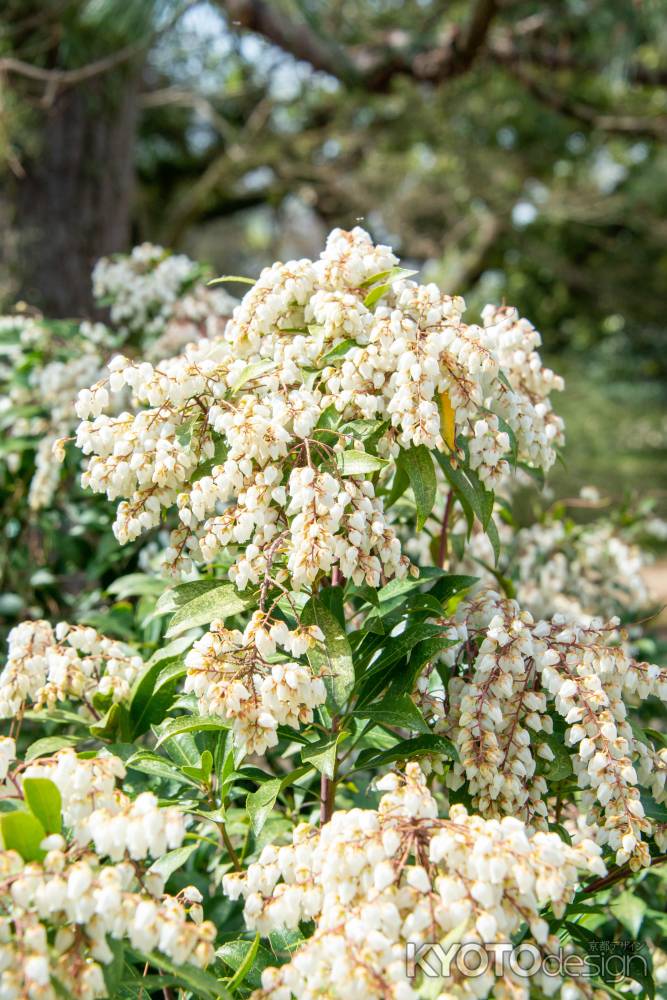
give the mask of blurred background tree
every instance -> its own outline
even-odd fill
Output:
[[[363,225],[451,292],[464,292],[473,310],[485,300],[509,300],[538,325],[550,353],[567,351],[559,366],[571,369],[574,407],[582,404],[582,462],[614,464],[608,451],[657,450],[664,459],[667,419],[661,414],[667,360],[663,294],[667,268],[667,19],[663,0],[451,0],[6,0],[0,22],[0,153],[4,168],[0,191],[3,262],[0,293],[8,303],[19,296],[57,316],[85,313],[90,307],[90,269],[96,257],[146,239],[184,250],[220,270],[251,274],[275,258],[316,253],[329,227]],[[597,373],[606,385],[600,398],[591,389]],[[618,427],[619,406],[629,418]]]

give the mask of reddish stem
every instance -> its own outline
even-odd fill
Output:
[[[333,812],[334,796],[334,784],[332,780],[322,773],[320,788],[320,821],[321,825],[326,824],[331,818]]]

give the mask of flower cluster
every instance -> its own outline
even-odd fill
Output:
[[[94,295],[100,304],[109,306],[112,323],[125,335],[137,335],[143,340],[153,341],[149,348],[153,357],[165,357],[199,337],[215,335],[220,332],[235,303],[231,296],[219,289],[210,290],[204,285],[202,267],[184,254],[172,254],[160,246],[144,243],[135,247],[130,253],[101,258],[96,264],[92,275]]]
[[[4,335],[0,351],[6,358],[0,365],[0,381],[4,389],[0,403],[0,418],[4,432],[16,443],[2,457],[10,473],[16,473],[20,467],[22,454],[28,447],[36,449],[28,496],[30,510],[38,510],[50,504],[60,479],[60,469],[52,454],[55,441],[71,433],[75,424],[71,399],[82,388],[101,376],[105,356],[112,343],[111,335],[103,324],[84,323],[78,328],[73,324],[48,324],[38,315],[19,314],[0,317],[0,331]],[[21,373],[20,377],[14,377],[17,370]]]
[[[607,616],[643,608],[648,605],[648,592],[641,574],[646,558],[638,548],[625,540],[612,524],[606,522],[573,528],[569,532],[561,520],[550,524],[533,526],[517,532],[514,542],[520,585],[517,591],[517,599],[537,616],[559,612],[571,617],[588,614]]]
[[[642,611],[649,606],[649,597],[642,573],[649,557],[629,534],[609,519],[601,518],[588,524],[577,524],[552,517],[545,521],[514,531],[507,525],[498,522],[499,537],[504,546],[507,571],[512,577],[518,603],[537,617],[547,617],[555,613],[585,621],[596,615],[609,617]],[[472,536],[463,561],[456,567],[480,577],[488,586],[494,578],[484,567],[493,564],[493,554],[487,536],[477,531]]]
[[[213,289],[200,282],[174,302],[171,311],[166,320],[163,331],[153,342],[148,344],[146,355],[152,363],[172,356],[182,351],[188,344],[203,338],[214,339],[221,336],[238,301],[220,288]]]
[[[291,845],[266,847],[245,873],[225,875],[224,889],[232,898],[245,897],[244,914],[247,926],[265,936],[277,929],[296,929],[301,921],[315,921],[315,929],[285,966],[263,970],[261,987],[252,997],[280,1000],[339,997],[411,1000],[420,996],[418,980],[407,977],[406,943],[442,942],[454,933],[456,941],[477,944],[492,954],[494,946],[509,940],[526,923],[533,942],[546,955],[558,945],[540,911],[548,903],[557,916],[564,912],[582,872],[605,874],[599,847],[589,840],[570,847],[554,833],[529,833],[519,819],[488,820],[469,815],[462,806],[452,806],[448,819],[437,818],[437,807],[418,765],[408,764],[405,775],[390,774],[377,783],[384,793],[377,810],[359,809],[335,812],[330,822],[320,829],[304,824],[295,829]],[[498,995],[528,997],[527,983],[507,970],[497,980],[493,961],[484,975],[467,979],[453,963],[440,984],[440,996],[459,997]]]
[[[222,337],[192,346],[181,356],[155,366],[118,356],[110,362],[108,378],[79,393],[77,443],[90,459],[82,482],[113,500],[121,498],[114,531],[122,543],[159,524],[164,509],[177,506],[182,525],[173,533],[167,559],[173,568],[216,559],[223,550],[242,548],[229,572],[239,587],[264,580],[274,567],[279,580],[288,574],[295,590],[334,570],[374,586],[409,569],[377,488],[392,478],[399,450],[421,445],[465,456],[484,483],[494,485],[508,469],[507,455],[514,448],[520,460],[546,469],[554,462],[563,426],[552,410],[548,394],[562,383],[538,361],[539,335],[513,312],[486,313],[483,328],[462,322],[463,301],[406,279],[389,247],[374,246],[364,230],[333,231],[319,260],[292,261],[265,269],[235,311]],[[107,414],[112,396],[128,386],[133,393],[133,412]],[[375,431],[372,447],[364,443],[370,429]]]
[[[188,669],[185,690],[197,694],[202,714],[218,715],[231,720],[236,742],[249,753],[261,753],[278,743],[277,729],[279,725],[289,725],[295,728],[313,721],[313,709],[324,703],[326,692],[323,680],[313,675],[310,668],[292,660],[283,660],[272,664],[266,661],[275,658],[277,645],[294,657],[302,655],[313,643],[325,637],[317,626],[301,627],[291,633],[285,623],[279,620],[272,622],[263,612],[256,612],[244,632],[226,629],[222,622],[213,622],[207,634],[195,644],[184,660]]]
[[[100,259],[93,272],[94,291],[100,306],[111,305],[111,318],[115,328],[111,330],[101,323],[48,322],[40,316],[26,311],[0,317],[0,383],[4,389],[0,403],[1,425],[16,443],[1,459],[11,473],[18,471],[24,449],[34,449],[34,462],[28,498],[29,507],[36,511],[51,505],[62,474],[53,453],[63,456],[63,439],[70,438],[78,423],[72,402],[79,391],[101,378],[112,348],[135,335],[152,361],[178,353],[188,342],[221,335],[237,301],[221,289],[209,289],[203,280],[200,266],[183,255],[171,256],[161,248],[143,244],[128,255]]]
[[[74,839],[82,846],[92,844],[98,856],[107,856],[113,861],[120,861],[126,856],[133,860],[142,860],[150,856],[158,858],[167,851],[181,846],[185,833],[184,816],[175,808],[161,808],[154,794],[145,791],[133,801],[116,788],[116,779],[125,777],[125,769],[120,759],[111,755],[85,759],[78,758],[73,749],[65,748],[49,759],[36,761],[25,769],[24,777],[48,778],[59,788],[63,803],[63,818],[73,832]]]
[[[16,851],[0,851],[0,882],[2,886],[3,905],[0,920],[0,992],[7,997],[25,997],[31,1000],[53,1000],[65,990],[78,1000],[92,1000],[109,995],[102,968],[112,962],[115,956],[109,942],[127,939],[131,946],[145,953],[157,951],[175,962],[206,966],[212,959],[215,930],[212,924],[188,921],[187,908],[178,897],[164,896],[160,877],[141,877],[131,862],[104,866],[96,856],[69,847],[60,835],[52,835],[43,843],[47,852],[42,862],[26,863]]]
[[[73,626],[62,622],[53,627],[46,621],[23,621],[9,632],[7,661],[0,675],[0,718],[12,718],[21,712],[27,703],[33,703],[38,707],[52,708],[56,703],[64,701],[80,701],[90,708],[90,700],[97,692],[115,702],[126,700],[143,663],[142,658],[121,642],[105,637],[89,626]]]
[[[199,278],[199,266],[184,254],[171,254],[162,247],[147,242],[134,247],[130,254],[123,254],[101,258],[94,267],[92,275],[94,297],[101,303],[109,306],[112,323],[128,332],[155,334],[161,333],[176,301],[187,288]]]
[[[23,778],[45,778],[54,783],[60,792],[62,801],[62,817],[65,825],[86,842],[85,833],[90,816],[96,810],[101,810],[108,814],[121,811],[129,800],[117,787],[117,780],[125,777],[126,771],[121,759],[111,754],[99,754],[93,757],[79,757],[71,747],[60,750],[51,757],[39,759],[28,765],[23,772]]]
[[[21,793],[27,779],[46,779],[57,787],[62,803],[62,818],[67,834],[51,833],[41,842],[38,859],[27,861],[14,849],[0,851],[0,893],[2,900],[0,923],[0,993],[4,996],[52,1000],[66,988],[68,995],[85,1000],[109,996],[102,967],[115,960],[111,942],[125,940],[144,954],[156,951],[179,964],[187,962],[204,967],[213,959],[214,925],[201,922],[200,907],[193,907],[188,921],[188,902],[198,902],[202,896],[191,886],[176,897],[164,896],[164,880],[157,870],[145,867],[149,861],[182,844],[185,831],[184,817],[175,807],[159,808],[156,797],[148,791],[132,801],[116,787],[116,780],[126,775],[121,759],[108,754],[94,757],[78,756],[73,749],[63,749],[52,756],[17,766],[12,775],[11,797]],[[3,779],[15,755],[14,740],[4,739],[0,745]]]
[[[446,777],[452,790],[466,782],[476,808],[485,816],[516,815],[534,827],[544,826],[548,811],[547,786],[543,773],[563,745],[576,749],[570,760],[580,792],[578,804],[597,841],[615,851],[618,865],[629,862],[634,871],[650,861],[645,837],[654,831],[640,800],[640,786],[650,789],[657,801],[665,801],[667,750],[655,751],[635,735],[628,719],[628,706],[635,697],[667,699],[667,670],[631,659],[622,642],[617,618],[608,623],[593,618],[587,625],[568,621],[561,615],[537,622],[515,602],[488,591],[463,604],[457,612],[459,642],[443,654],[453,671],[440,705],[436,727],[454,739],[461,757]],[[552,737],[553,721],[547,707],[563,720],[564,728],[559,740]],[[429,693],[428,708],[438,701]]]
[[[553,414],[549,401],[549,394],[555,390],[561,391],[564,387],[563,378],[543,366],[537,349],[541,343],[540,335],[528,320],[520,318],[515,308],[505,306],[497,307],[488,304],[482,311],[486,347],[492,351],[513,391],[499,394],[495,410],[512,430],[516,438],[517,454],[521,460],[536,468],[548,469],[554,460],[553,444],[562,442],[563,422]]]

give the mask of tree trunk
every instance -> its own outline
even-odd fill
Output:
[[[10,264],[18,297],[53,317],[78,316],[92,313],[91,270],[98,257],[129,248],[134,174],[134,148],[137,119],[140,68],[133,66],[112,74],[94,78],[62,92],[51,107],[44,111],[39,127],[39,149],[32,158],[21,161],[25,174],[13,182],[13,234]]]

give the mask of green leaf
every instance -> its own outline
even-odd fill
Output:
[[[147,953],[137,952],[143,962],[173,975],[183,987],[191,991],[198,1000],[229,1000],[230,995],[217,978],[210,973],[188,963],[176,964],[158,952]]]
[[[194,842],[170,851],[165,854],[150,866],[149,871],[156,872],[162,876],[165,881],[177,870],[183,866],[189,858],[198,848],[199,842]]]
[[[257,933],[242,961],[231,980],[227,983],[227,988],[231,991],[235,990],[238,986],[242,985],[252,967],[258,952],[260,941],[260,935]]]
[[[453,465],[449,457],[437,452],[436,458],[462,505],[472,511],[486,531],[493,511],[494,494],[484,488],[476,474],[472,470]]]
[[[51,755],[63,748],[75,745],[79,742],[79,738],[65,735],[61,736],[56,735],[40,738],[27,749],[24,759],[26,763],[38,758]]]
[[[365,440],[369,438],[374,438],[388,426],[388,421],[376,419],[370,419],[360,418],[347,421],[338,429],[347,436],[357,439]]]
[[[641,796],[641,800],[646,816],[661,823],[667,823],[667,804],[657,803],[653,797],[644,792]]]
[[[155,683],[154,694],[158,694],[164,687],[170,685],[175,681],[183,677],[188,672],[182,657],[176,657],[171,660],[164,662]]]
[[[210,280],[207,284],[211,286],[221,283],[231,283],[233,282],[247,284],[253,286],[256,282],[256,280],[245,276],[233,275],[226,275]]]
[[[380,702],[370,704],[356,710],[352,714],[358,717],[365,718],[377,723],[404,728],[427,734],[432,734],[430,729],[419,709],[407,694],[389,695]]]
[[[342,476],[352,476],[361,475],[374,472],[384,467],[388,464],[387,460],[375,455],[356,450],[350,450],[336,453],[337,465]]]
[[[486,529],[487,536],[491,544],[494,556],[494,565],[497,566],[500,555],[500,548],[501,550],[500,540],[497,528],[493,518],[490,518],[487,524]]]
[[[460,595],[478,582],[479,577],[463,575],[447,575],[437,581],[431,592],[439,600],[444,603],[453,597]]]
[[[444,757],[453,760],[458,760],[458,753],[452,742],[445,737],[435,734],[425,735],[398,742],[395,746],[380,752],[372,748],[365,750],[360,753],[355,766],[355,770],[380,767],[401,760],[412,760],[427,755],[434,755]]]
[[[377,285],[369,291],[364,299],[364,306],[370,309],[389,291],[391,290],[391,284],[385,283],[386,284]]]
[[[417,273],[416,271],[398,267],[386,272],[382,272],[387,279],[384,283],[374,286],[364,299],[364,305],[370,309],[390,290],[393,282],[397,280],[409,277]],[[363,284],[367,285],[383,279],[379,276],[374,277]]]
[[[435,567],[425,567],[420,569],[420,574],[418,578],[408,577],[401,579],[394,579],[377,591],[377,598],[379,605],[391,601],[398,597],[402,597],[406,594],[412,592],[427,583],[430,578],[444,576],[446,572]],[[436,572],[428,572],[432,570]]]
[[[415,498],[417,513],[417,530],[421,531],[434,506],[437,493],[437,484],[432,455],[424,444],[401,451],[399,458],[400,463],[407,476]]]
[[[172,704],[175,695],[176,683],[187,671],[181,655],[169,655],[173,650],[178,654],[192,643],[187,637],[180,637],[154,653],[135,682],[130,698],[129,713],[133,739],[144,733],[152,726],[162,722]]]
[[[334,361],[343,358],[351,348],[358,346],[356,340],[349,338],[344,340],[318,359],[318,365],[322,367],[330,365]]]
[[[371,656],[376,658],[361,676],[358,685],[358,698],[363,705],[369,702],[393,679],[393,672],[389,669],[400,663],[419,642],[433,638],[443,638],[444,626],[421,621],[416,625],[408,627],[398,635],[382,639],[386,646],[378,656],[376,649],[371,651]]]
[[[647,904],[631,890],[625,890],[611,904],[612,911],[618,920],[635,939],[638,935],[647,909]]]
[[[129,715],[125,706],[118,703],[113,703],[104,717],[97,722],[91,725],[89,729],[91,735],[98,739],[107,740],[116,739],[121,742],[125,742],[129,740]]]
[[[125,964],[124,959],[125,946],[123,941],[115,939],[111,935],[107,935],[106,942],[113,955],[111,962],[102,965],[102,969],[107,992],[110,997],[116,997],[123,981]]]
[[[378,273],[368,278],[362,283],[360,287],[369,287],[379,282],[394,281],[400,279],[406,279],[418,273],[417,271],[397,266],[390,269]]]
[[[215,467],[223,464],[227,457],[228,453],[228,446],[225,439],[217,435],[212,435],[211,439],[214,445],[214,450],[213,455],[199,464],[193,473],[190,478],[190,482],[197,482],[206,476],[210,475]]]
[[[316,425],[316,429],[330,430],[337,427],[340,419],[340,415],[333,402],[322,411]]]
[[[544,772],[547,778],[552,781],[565,780],[573,774],[573,769],[571,755],[568,749],[564,744],[562,734],[556,733],[548,734],[543,732],[539,734],[539,741],[546,743],[549,747],[554,755],[554,760],[549,762],[545,762],[544,768]]]
[[[448,639],[440,636],[435,636],[417,643],[410,652],[407,668],[393,677],[391,686],[392,691],[409,693],[413,690],[418,677],[423,672],[424,666],[430,662],[443,651],[456,644],[457,640]]]
[[[203,751],[200,761],[198,766],[185,765],[182,768],[184,774],[196,781],[203,784],[208,784],[212,773],[213,757],[209,749]]]
[[[246,807],[253,831],[257,837],[263,827],[274,806],[282,784],[281,779],[275,778],[267,781],[259,787],[256,791],[249,793],[246,799]]]
[[[191,602],[194,598],[220,586],[222,581],[213,579],[204,579],[187,582],[165,590],[158,600],[155,609],[157,614],[171,613]]]
[[[253,831],[256,836],[260,833],[274,806],[279,792],[297,781],[311,770],[310,765],[295,769],[283,778],[270,778],[262,783],[256,791],[249,793],[246,799],[246,806]]]
[[[389,509],[405,492],[410,484],[407,473],[400,462],[396,466],[396,470],[392,484],[384,505],[385,509]]]
[[[157,663],[172,660],[188,649],[192,642],[190,638],[186,636],[181,636],[155,650],[145,664],[145,668]]]
[[[269,370],[275,366],[276,362],[268,359],[251,363],[244,368],[238,378],[231,387],[231,393],[234,394],[240,390],[246,383]]]
[[[236,977],[243,968],[242,980],[252,989],[258,989],[261,985],[261,973],[267,966],[276,964],[276,957],[266,948],[259,944],[255,950],[255,943],[242,939],[223,943],[216,953],[225,964],[237,973],[228,984],[228,989],[242,984]],[[252,960],[246,968],[246,959],[252,951]]]
[[[201,753],[197,743],[196,734],[190,730],[171,737],[163,744],[166,752],[173,761],[180,767],[184,765],[193,766],[197,766],[200,760]],[[163,726],[153,728],[154,734],[158,737]],[[226,732],[225,738],[229,737],[229,731]]]
[[[225,730],[230,728],[229,722],[219,717],[199,716],[182,716],[169,720],[154,731],[158,737],[155,748],[159,747],[166,741],[177,735],[185,733],[192,733],[215,730]]]
[[[46,836],[46,832],[42,824],[36,816],[26,811],[15,811],[0,815],[0,829],[5,850],[15,850],[26,862],[43,860],[46,852],[39,846]]]
[[[168,687],[163,686],[158,696],[155,691],[156,681],[167,665],[176,663],[185,673],[185,668],[180,657],[175,657],[170,661],[157,660],[146,667],[134,683],[130,698],[129,713],[133,740],[149,729],[151,725],[159,724],[164,718],[174,698],[174,686]]]
[[[301,625],[317,625],[325,636],[323,642],[316,642],[307,650],[307,656],[312,669],[322,677],[328,693],[327,704],[334,713],[340,711],[345,704],[354,686],[354,670],[350,645],[346,633],[337,620],[318,598],[312,596],[301,611]]]
[[[120,600],[133,596],[157,595],[162,593],[164,588],[164,582],[158,578],[153,577],[143,573],[132,573],[118,578],[111,583],[107,589],[107,593],[116,597]]]
[[[198,782],[185,775],[181,769],[174,763],[148,750],[140,750],[129,758],[125,763],[127,767],[169,781],[175,781],[181,784],[186,784],[198,788]]]
[[[72,711],[56,708],[49,711],[26,711],[23,718],[36,721],[43,725],[46,722],[52,722],[60,724],[75,725],[82,727],[87,728],[88,724],[86,719]]]
[[[232,584],[219,584],[214,588],[200,594],[178,609],[171,620],[165,636],[170,638],[192,628],[207,624],[217,619],[223,620],[246,609],[254,600],[254,595],[241,596]]]
[[[346,732],[341,732],[304,746],[301,751],[301,758],[304,764],[310,764],[321,774],[332,779],[334,775],[337,752],[337,746],[350,735]]]
[[[34,777],[30,778],[26,777],[23,782],[23,789],[25,800],[33,814],[39,821],[48,834],[56,834],[62,831],[62,800],[60,791],[53,781],[45,778]]]

